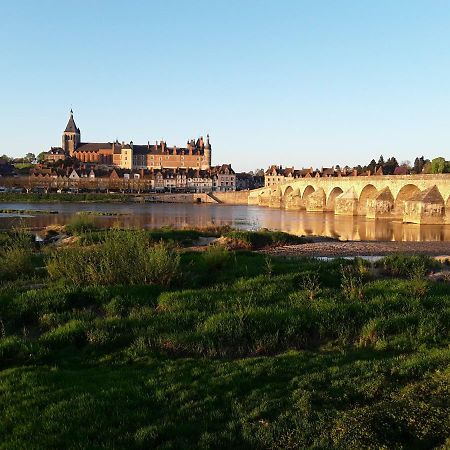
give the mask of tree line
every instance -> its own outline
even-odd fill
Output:
[[[399,164],[396,158],[392,156],[386,160],[381,154],[377,162],[373,158],[368,165],[363,166],[359,165],[354,168],[359,174],[370,171],[371,174],[374,174],[381,168],[384,175],[395,175],[418,174],[429,174],[450,173],[450,161],[448,161],[443,157],[437,157],[431,160],[423,158],[425,156],[416,157],[413,163],[409,161],[404,161]]]

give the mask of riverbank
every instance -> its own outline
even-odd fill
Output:
[[[161,203],[212,203],[236,205],[248,205],[248,200],[249,190],[243,191],[218,192],[210,193],[172,193],[168,192],[158,193],[130,193],[126,194],[122,193],[54,193],[24,193],[0,192],[0,202],[42,203],[61,202],[105,203],[123,203],[138,202]]]
[[[88,221],[78,221],[54,232],[71,234],[72,244],[34,243],[30,235],[16,231],[0,236],[0,391],[2,395],[0,438],[3,448],[164,448],[203,449],[367,448],[368,443],[374,448],[443,448],[448,442],[450,395],[450,370],[449,327],[450,287],[447,276],[438,281],[429,277],[445,267],[426,257],[385,258],[376,268],[362,261],[279,258],[244,249],[235,251],[216,245],[197,253],[187,248],[204,236],[227,238],[222,242],[245,245],[252,249],[299,243],[301,238],[272,232],[246,233],[223,229],[201,230],[92,230]],[[318,244],[304,241],[302,247]]]
[[[71,202],[78,203],[76,202],[89,203],[127,203],[132,201],[131,195],[121,194],[93,193],[8,193],[2,192],[0,195],[0,203],[6,202],[23,203],[60,203]]]
[[[345,257],[368,256],[382,256],[394,254],[422,254],[432,256],[446,256],[450,259],[450,241],[426,242],[382,241],[348,241],[344,242],[335,240],[324,240],[320,238],[309,243],[279,246],[262,250],[263,252],[272,256],[297,257],[303,256],[310,257]]]

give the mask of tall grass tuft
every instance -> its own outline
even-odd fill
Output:
[[[9,239],[6,243],[0,250],[0,281],[9,281],[17,279],[23,276],[30,276],[34,271],[34,267],[32,262],[33,244],[31,235],[20,229],[15,230],[9,234]]]
[[[65,227],[66,231],[70,234],[78,235],[89,231],[93,231],[98,228],[93,217],[92,217],[87,214],[77,214],[67,223]]]
[[[155,284],[168,285],[178,273],[180,257],[166,243],[150,244],[144,232],[138,231],[122,231],[112,230],[106,233],[102,243],[91,247],[75,247],[55,250],[47,261],[46,268],[51,278],[58,279],[63,279],[75,284]]]
[[[348,300],[362,300],[364,296],[363,285],[363,278],[361,273],[356,266],[348,265],[346,266],[341,266],[341,291],[344,297]]]
[[[219,245],[210,245],[207,249],[203,254],[203,259],[209,269],[221,269],[225,267],[231,258],[231,253],[226,247]]]
[[[395,255],[389,255],[383,258],[379,263],[387,274],[400,277],[410,277],[413,272],[419,267],[418,271],[423,267],[427,271],[431,270],[437,267],[438,263],[430,257],[426,255],[405,255],[397,254]]]
[[[300,282],[301,288],[305,291],[307,295],[309,300],[313,300],[320,294],[321,290],[319,275],[316,273],[308,272],[303,275]]]

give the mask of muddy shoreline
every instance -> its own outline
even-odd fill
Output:
[[[424,254],[432,256],[441,256],[450,258],[450,241],[424,242],[388,241],[340,241],[318,240],[311,243],[280,246],[260,251],[275,256],[285,256],[338,257],[367,256],[384,256],[390,254]]]

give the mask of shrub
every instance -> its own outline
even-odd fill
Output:
[[[11,336],[0,339],[0,365],[5,362],[12,360],[16,360],[22,358],[27,353],[28,347],[27,343],[24,339],[17,336]]]
[[[309,300],[314,300],[321,291],[319,276],[317,273],[307,272],[302,275],[300,281],[300,285],[307,295]]]
[[[415,270],[419,270],[423,267],[424,271],[426,272],[437,267],[438,263],[430,257],[426,255],[403,255],[398,254],[394,255],[388,255],[378,262],[387,274],[402,277],[409,277]]]
[[[414,295],[418,297],[424,297],[427,292],[428,285],[426,278],[425,279],[427,271],[424,263],[418,263],[412,267],[412,271],[410,275],[411,283],[411,288]]]
[[[278,231],[272,231],[264,229],[256,232],[252,231],[236,230],[225,233],[223,236],[231,241],[232,244],[235,243],[234,247],[238,248],[238,247],[250,249],[257,249],[275,245],[292,244],[306,243],[305,238]]]
[[[341,291],[344,297],[349,300],[358,300],[362,299],[364,295],[363,290],[362,274],[353,266],[348,266],[341,266]]]
[[[167,244],[159,243],[153,246],[149,244],[144,232],[136,231],[121,232],[114,230],[106,233],[103,243],[90,248],[78,247],[59,249],[52,253],[48,259],[46,265],[49,275],[53,278],[58,279],[62,278],[75,284],[143,284],[150,283],[168,285],[178,273],[180,259],[178,254],[174,251]]]
[[[85,322],[78,320],[70,320],[70,321],[41,336],[40,342],[49,347],[55,349],[62,348],[73,345],[82,346],[86,341],[86,326]]]
[[[32,260],[34,242],[32,235],[20,229],[15,229],[6,235],[9,237],[4,239],[5,245],[0,246],[0,281],[15,280],[23,276],[30,276],[34,271]]]
[[[14,280],[24,275],[30,275],[35,271],[32,262],[32,250],[15,245],[14,245],[6,248],[0,255],[0,280]]]
[[[207,249],[203,254],[203,259],[209,269],[220,269],[226,266],[226,264],[230,261],[231,255],[229,250],[223,246],[219,245],[211,245]]]
[[[87,214],[77,214],[66,224],[65,228],[68,233],[73,234],[80,234],[89,231],[93,231],[98,228],[95,222],[94,218]]]

